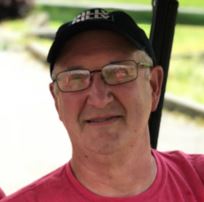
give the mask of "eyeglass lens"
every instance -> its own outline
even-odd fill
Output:
[[[106,65],[102,70],[102,75],[106,83],[110,85],[115,85],[128,82],[136,78],[137,76],[137,70],[136,65],[135,63],[131,61],[128,61],[126,62],[115,64]]]

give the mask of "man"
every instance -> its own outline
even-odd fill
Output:
[[[145,34],[126,13],[117,11],[109,13],[102,9],[91,9],[82,13],[69,23],[65,23],[58,31],[54,42],[49,52],[48,59],[51,75],[53,81],[49,86],[54,99],[56,108],[60,118],[67,130],[70,137],[73,149],[72,158],[69,163],[3,200],[3,202],[111,202],[124,202],[143,201],[162,202],[187,201],[191,202],[204,201],[204,155],[188,155],[181,152],[164,153],[151,149],[148,121],[151,112],[156,109],[159,100],[163,76],[162,68],[157,65],[150,43]]]

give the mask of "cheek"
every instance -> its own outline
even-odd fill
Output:
[[[131,117],[135,117],[136,121],[140,118],[145,117],[148,119],[148,115],[149,115],[151,111],[152,95],[151,97],[152,92],[151,87],[149,83],[145,81],[140,82],[142,83],[138,82],[130,83],[122,89],[119,90],[117,94],[118,94],[118,100],[120,100],[122,105],[123,105],[129,115],[131,115]]]
[[[79,113],[80,113],[80,109],[82,105],[82,103],[81,99],[77,98],[77,96],[75,96],[67,94],[62,94],[64,95],[59,96],[58,101],[58,111],[60,119],[64,124],[66,127],[70,125],[74,125],[78,119]]]
[[[134,106],[138,104],[141,105],[145,105],[151,103],[152,96],[152,92],[151,87],[149,83],[150,82],[144,81],[144,80],[140,82],[138,79],[138,82],[133,82],[127,83],[127,84],[123,86],[121,85],[120,89],[117,89],[117,94],[120,98],[121,101],[122,99],[125,103],[129,103],[129,104]]]

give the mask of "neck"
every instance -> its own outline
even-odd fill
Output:
[[[154,159],[152,155],[150,146],[143,147],[148,144],[143,144],[140,148],[137,144],[137,146],[126,149],[124,148],[120,151],[107,155],[95,154],[95,153],[83,155],[83,157],[79,156],[76,156],[74,152],[71,164],[73,171],[77,179],[87,188],[91,191],[97,194],[102,196],[117,197],[123,197],[127,196],[136,195],[146,190],[153,182],[155,178],[156,174],[156,164]]]

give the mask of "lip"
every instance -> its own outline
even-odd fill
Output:
[[[111,124],[116,121],[120,120],[122,117],[121,115],[107,115],[109,116],[105,116],[95,117],[89,118],[85,120],[85,123],[91,125],[102,125]]]

